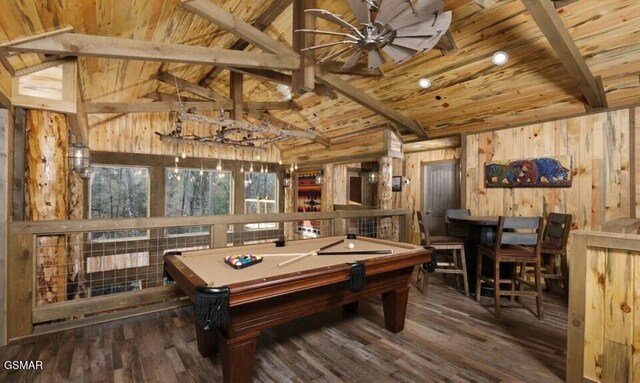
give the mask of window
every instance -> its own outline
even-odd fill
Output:
[[[259,214],[278,213],[277,182],[277,178],[275,173],[263,173],[245,172],[245,214]],[[261,223],[259,224],[252,224],[244,225],[248,229],[270,229],[278,227],[276,223]]]
[[[232,180],[231,173],[196,169],[181,169],[167,168],[165,174],[165,217],[191,216],[224,215],[231,213],[232,203]],[[167,229],[167,234],[171,235],[202,234],[208,233],[208,227],[184,227]]]
[[[90,182],[90,204],[89,219],[101,219],[147,217],[148,213],[149,191],[149,170],[144,167],[122,167],[94,166]],[[125,230],[110,232],[91,232],[91,240],[98,241],[147,237],[147,230]]]

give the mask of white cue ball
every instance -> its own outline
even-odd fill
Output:
[[[349,249],[353,249],[355,248],[355,244],[353,243],[349,243],[348,246]]]

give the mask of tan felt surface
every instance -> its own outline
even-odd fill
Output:
[[[326,238],[312,239],[297,241],[288,241],[285,247],[277,247],[272,243],[187,252],[180,258],[184,264],[198,275],[211,286],[224,286],[237,283],[325,267],[381,257],[388,257],[423,249],[421,246],[387,241],[365,239],[347,240],[323,251],[337,251],[392,250],[393,254],[366,254],[309,256],[280,267],[278,264],[294,258],[300,254],[315,250],[347,237],[328,237]],[[229,255],[249,255],[247,254],[263,255],[263,262],[242,269],[236,270],[224,262],[224,258]],[[349,240],[354,242],[355,248],[351,250],[346,247]]]

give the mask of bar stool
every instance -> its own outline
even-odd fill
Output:
[[[557,280],[562,281],[566,298],[568,298],[568,278],[567,255],[566,249],[572,221],[572,215],[568,214],[550,213],[547,218],[541,248],[541,252],[544,262],[542,276],[549,291],[551,288],[551,280]],[[555,269],[556,261],[559,256],[560,260],[560,269]]]
[[[462,277],[465,295],[469,297],[469,289],[467,275],[467,271],[464,247],[464,240],[457,238],[446,236],[430,236],[428,229],[428,213],[420,211],[416,211],[421,235],[421,245],[431,247],[435,250],[450,251],[450,257],[437,261],[433,272],[448,274],[461,275]],[[419,286],[426,284],[427,280],[426,274],[423,265],[419,269],[416,283]],[[421,282],[421,273],[424,280]]]

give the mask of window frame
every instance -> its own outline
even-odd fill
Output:
[[[246,178],[248,174],[273,174],[275,178],[275,182],[274,187],[275,191],[273,199],[275,203],[275,211],[276,213],[280,211],[280,181],[278,176],[278,172],[273,172],[269,171],[265,173],[258,171],[250,172],[246,170],[243,174],[242,180],[244,189],[243,204],[243,214],[247,215],[247,205],[246,203],[249,198],[247,198],[246,189],[247,187],[246,182]],[[243,231],[262,231],[278,229],[279,227],[279,223],[274,221],[275,222],[270,222],[247,224],[243,224]],[[250,225],[256,225],[259,227],[253,227]],[[260,226],[265,225],[264,228]],[[257,215],[263,215],[261,214],[254,214]]]
[[[151,184],[151,169],[149,166],[141,165],[129,165],[107,164],[91,164],[92,169],[99,168],[130,168],[143,169],[147,172],[146,189],[146,218],[150,218]],[[94,242],[98,243],[105,242],[112,242],[136,240],[146,240],[150,239],[150,229],[132,229],[135,230],[144,230],[147,234],[143,236],[104,239],[93,239],[93,232],[87,233],[89,242]],[[91,214],[93,178],[95,173],[92,173],[88,183],[88,195],[87,202],[88,200],[87,218],[96,220],[107,219],[126,219],[124,218],[92,218]],[[133,218],[141,218],[139,217],[130,217]]]
[[[234,196],[235,190],[235,181],[234,172],[231,170],[222,170],[221,173],[227,173],[230,182],[229,189],[229,211],[227,215],[233,215],[235,207],[234,204],[235,200]],[[164,167],[164,184],[163,207],[163,215],[165,218],[178,217],[180,216],[167,216],[167,212],[168,192],[167,183],[169,179],[166,175],[173,173],[174,168],[176,167],[166,166]],[[195,236],[210,235],[210,229],[207,231],[191,233],[177,233],[171,234],[165,229],[163,234],[167,237],[184,237]],[[220,173],[215,169],[207,168],[205,169],[189,167],[178,167],[179,172],[185,170],[199,172],[200,170],[211,173]],[[217,216],[215,215],[202,215],[198,216],[181,216],[184,217],[198,217]]]

